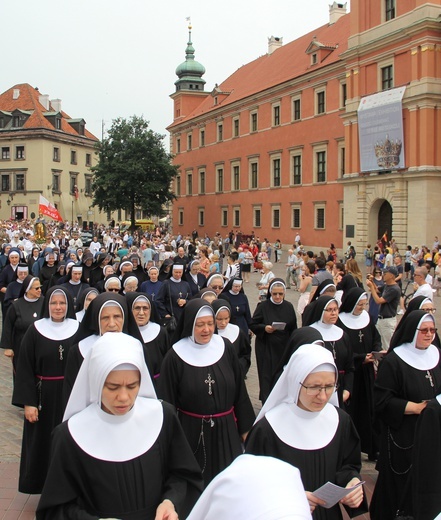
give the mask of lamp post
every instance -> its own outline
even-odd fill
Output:
[[[71,225],[73,228],[73,222],[74,206],[74,200],[72,200],[71,213]]]

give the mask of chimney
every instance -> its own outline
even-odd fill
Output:
[[[44,107],[47,112],[50,108],[49,95],[40,95],[39,97],[39,101]]]
[[[55,100],[51,100],[50,102],[52,106],[53,111],[56,112],[61,112],[61,99],[53,99]]]
[[[20,94],[20,90],[18,89],[13,89],[13,100],[15,100],[19,98]]]
[[[347,3],[339,3],[335,1],[334,1],[332,5],[329,6],[329,24],[331,25],[337,22],[340,17],[344,16],[347,12]]]
[[[268,38],[268,54],[271,55],[272,53],[283,45],[283,38],[281,37],[277,37],[271,36],[271,38]]]

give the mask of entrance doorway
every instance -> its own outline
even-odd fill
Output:
[[[378,214],[378,225],[377,234],[378,238],[381,238],[385,232],[387,233],[388,241],[392,238],[392,218],[393,212],[392,207],[389,202],[385,200],[380,207]]]

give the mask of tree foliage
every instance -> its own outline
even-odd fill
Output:
[[[92,170],[94,174],[92,185],[93,198],[93,204],[105,211],[114,211],[120,209],[128,209],[131,213],[132,225],[133,229],[135,225],[135,209],[139,208],[145,211],[150,215],[161,215],[163,205],[173,200],[175,196],[171,190],[171,182],[177,173],[177,167],[171,164],[172,157],[165,149],[163,143],[163,136],[149,129],[149,122],[139,116],[132,116],[129,120],[122,118],[114,120],[106,138],[97,145],[99,157],[99,162]]]

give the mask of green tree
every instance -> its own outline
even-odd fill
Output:
[[[93,197],[93,204],[105,211],[114,211],[120,209],[126,209],[130,211],[131,217],[131,228],[135,229],[135,209],[141,209],[151,215],[161,215],[163,206],[176,198],[171,189],[171,182],[177,173],[177,167],[171,164],[172,156],[165,149],[163,143],[164,136],[149,129],[149,122],[139,116],[132,116],[129,120],[118,118],[114,120],[106,138],[101,141],[97,146],[99,157],[99,162],[92,170],[94,174],[92,185]]]

